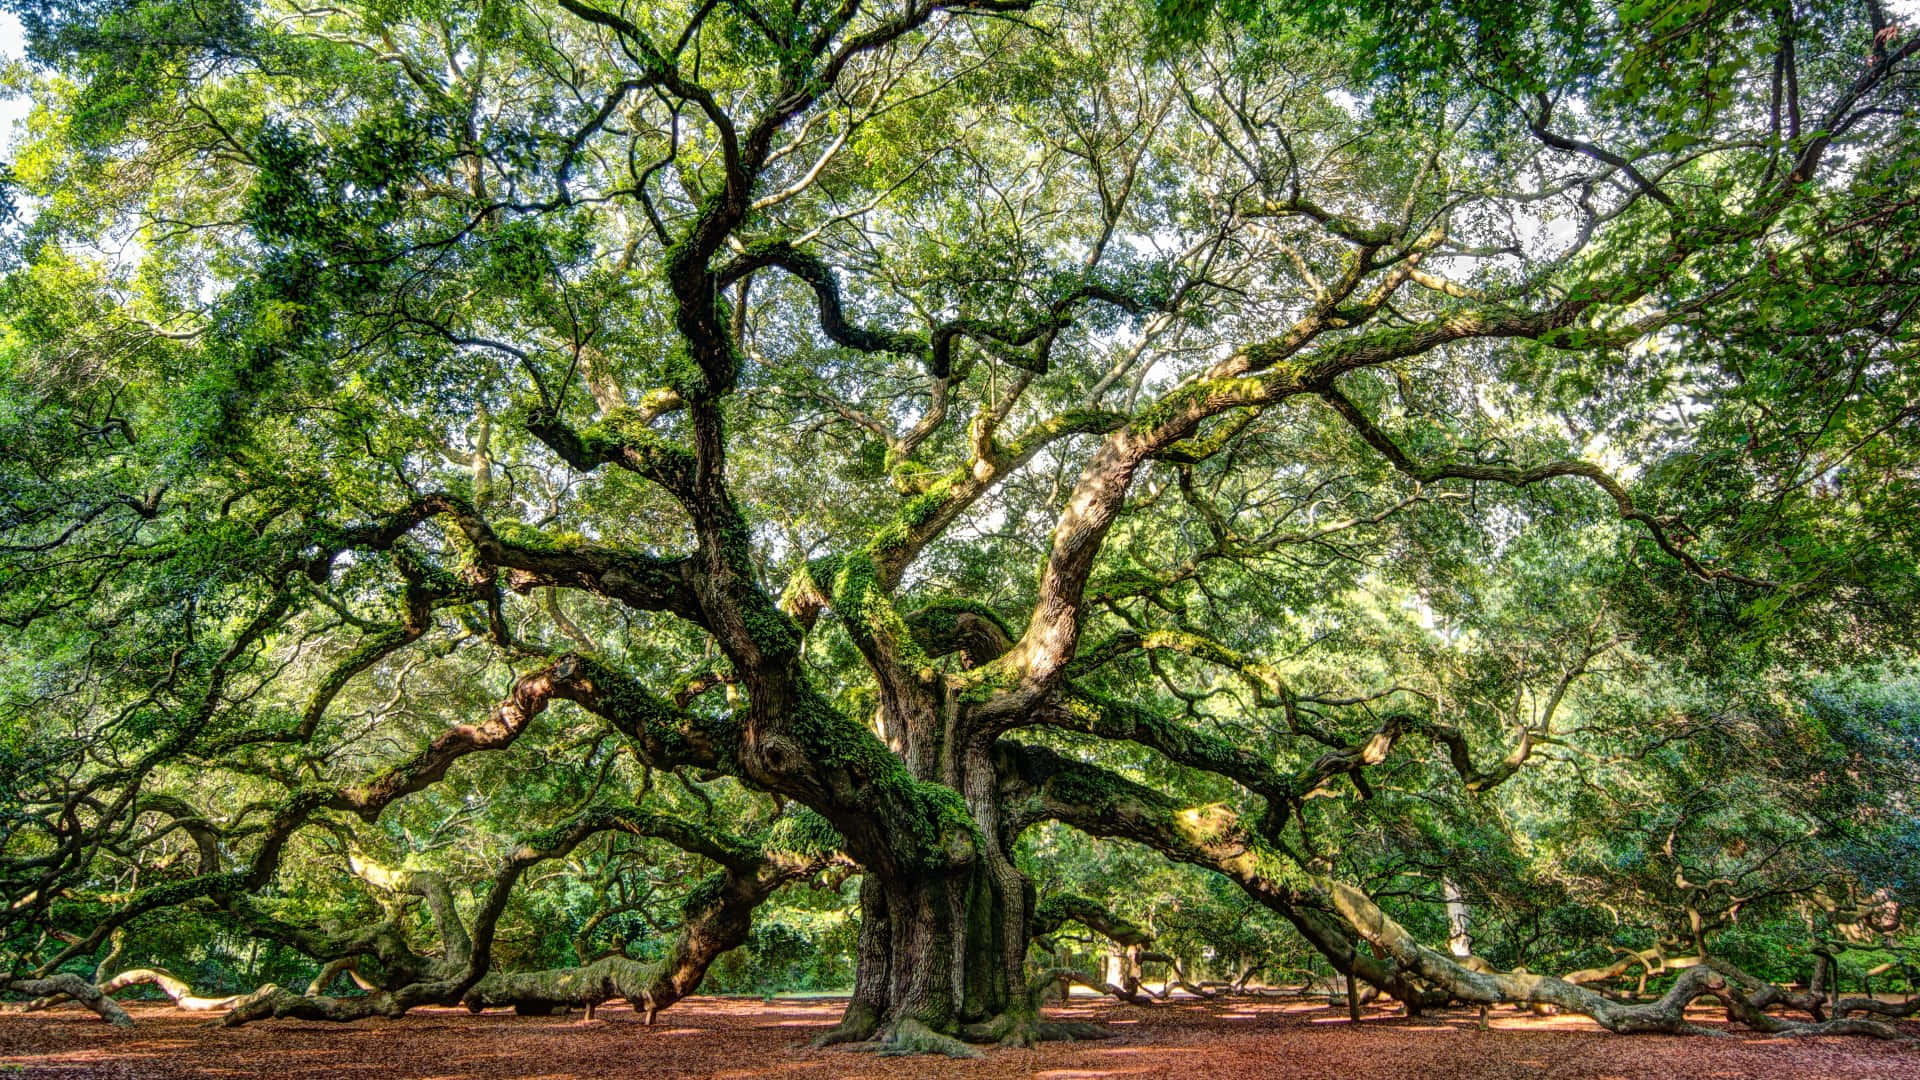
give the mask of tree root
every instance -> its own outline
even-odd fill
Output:
[[[840,1023],[832,1029],[811,1041],[812,1048],[823,1048],[836,1045],[864,1042],[873,1036],[879,1025],[879,1017],[871,1006],[857,999],[849,1005]]]
[[[883,1057],[930,1055],[940,1055],[952,1058],[973,1058],[981,1056],[979,1051],[958,1038],[935,1031],[922,1022],[914,1019],[905,1019],[897,1022],[872,1041],[856,1044],[855,1049],[871,1052]]]
[[[966,1026],[960,1032],[960,1038],[971,1043],[991,1043],[1013,1048],[1029,1048],[1042,1041],[1086,1041],[1110,1038],[1112,1033],[1094,1023],[1051,1021],[1044,1020],[1035,1012],[1006,1012],[986,1021]]]

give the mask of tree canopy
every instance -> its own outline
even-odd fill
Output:
[[[1252,2],[381,0],[5,0],[28,31],[33,114],[13,152],[0,343],[0,945],[15,992],[74,994],[111,1016],[109,975],[128,958],[264,978],[315,978],[310,990],[239,984],[227,1018],[350,1019],[433,1003],[544,1009],[624,997],[653,1016],[706,979],[852,985],[840,1038],[935,1051],[1064,1035],[1038,1008],[1060,978],[1136,997],[1143,954],[1193,988],[1318,966],[1408,1004],[1552,1004],[1622,1032],[1685,1030],[1684,1005],[1706,995],[1755,1028],[1892,1034],[1885,1003],[1823,995],[1850,949],[1863,969],[1911,956],[1920,697],[1912,649],[1920,600],[1920,255],[1920,40],[1880,3]]]

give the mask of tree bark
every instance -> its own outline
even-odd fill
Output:
[[[188,1011],[223,1011],[231,1008],[241,999],[240,995],[211,998],[195,995],[188,984],[167,972],[159,969],[133,969],[121,973],[99,984],[99,992],[110,995],[131,985],[152,985],[161,989],[178,1008]]]
[[[999,785],[989,742],[955,739],[967,726],[956,702],[903,689],[895,698],[910,716],[888,709],[875,721],[919,781],[944,784],[963,793],[976,830],[973,858],[940,873],[908,875],[869,873],[861,891],[862,929],[854,995],[839,1026],[819,1041],[823,1044],[878,1038],[887,1049],[967,1055],[966,1041],[1028,1045],[1044,1035],[1025,977],[1025,955],[1033,934],[1034,890],[1012,861],[1009,836],[1001,821]]]

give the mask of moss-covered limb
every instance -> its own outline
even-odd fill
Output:
[[[593,423],[579,427],[572,426],[550,411],[540,409],[529,416],[526,429],[575,469],[586,473],[611,462],[650,480],[679,498],[691,497],[694,461],[688,450],[649,425],[660,414],[650,409],[619,408]]]
[[[1000,481],[1032,460],[1041,450],[1063,438],[1081,434],[1104,434],[1119,429],[1127,419],[1121,414],[1099,410],[1067,410],[1035,424],[1005,444],[993,437],[999,418],[986,410],[976,418],[970,432],[971,452],[967,461],[925,484],[899,508],[892,519],[869,538],[863,549],[873,557],[884,587],[890,592],[898,586],[901,575],[923,548]]]
[[[947,711],[942,706],[940,676],[897,610],[872,557],[860,551],[836,559],[829,603],[874,677],[879,699],[877,711],[883,722],[882,731],[889,745],[902,757],[909,773],[918,778],[934,778],[951,751]]]
[[[786,812],[751,840],[765,854],[765,858],[789,862],[795,859],[831,859],[845,849],[845,840],[827,819],[810,808],[790,806]]]
[[[369,822],[376,821],[383,810],[395,800],[439,782],[458,759],[475,752],[498,750],[511,745],[555,698],[556,685],[563,677],[557,665],[519,677],[506,699],[494,707],[483,722],[457,725],[439,735],[413,756],[365,782],[334,794],[328,804],[330,808],[354,813]]]
[[[134,1026],[131,1017],[118,1004],[83,977],[70,973],[61,973],[35,978],[11,978],[0,981],[0,991],[40,998],[62,995],[76,1001],[97,1014],[105,1021],[115,1026],[129,1028]]]
[[[815,809],[845,838],[850,855],[880,875],[907,877],[946,875],[973,861],[981,839],[979,828],[961,795],[950,786],[918,780],[905,762],[882,742],[868,725],[843,714],[803,683],[773,755],[790,766],[775,778],[787,792]]]
[[[1215,871],[1237,884],[1251,897],[1287,919],[1344,974],[1352,973],[1402,1000],[1421,1001],[1423,992],[1402,974],[1355,949],[1348,930],[1309,908],[1311,880],[1265,846],[1260,837],[1225,806],[1184,807],[1153,790],[1101,767],[1073,760],[1048,749],[1001,740],[996,746],[996,759],[1007,818],[1014,833],[1040,820],[1056,820],[1094,836],[1132,840],[1178,861]]]
[[[689,765],[740,775],[761,786],[787,794],[822,812],[861,863],[909,873],[948,867],[971,852],[979,832],[961,797],[949,787],[917,781],[902,761],[865,724],[843,715],[802,680],[772,688],[790,696],[786,705],[759,736],[752,761],[739,759],[745,736],[736,720],[692,714],[656,697],[629,676],[593,658],[569,654],[546,669],[550,694],[581,704],[627,735],[645,762],[659,768]]]
[[[358,850],[349,852],[348,861],[350,871],[367,882],[385,890],[419,896],[425,901],[443,948],[446,963],[465,965],[470,955],[472,944],[464,922],[459,915],[452,891],[443,874],[427,870],[394,870],[374,862]]]
[[[750,870],[728,869],[691,894],[685,904],[685,923],[650,979],[638,987],[640,995],[622,994],[645,1009],[649,1022],[659,1010],[696,991],[709,967],[719,956],[745,942],[750,931],[752,916],[757,907],[783,885],[808,878],[832,861],[829,855],[798,857],[775,855],[767,858]]]
[[[995,659],[1011,647],[1015,635],[1002,616],[990,606],[974,600],[958,597],[938,597],[923,604],[902,616],[915,642],[926,655],[935,658],[958,652],[968,667],[977,666]]]
[[[1074,921],[1107,937],[1122,946],[1147,945],[1154,940],[1152,933],[1137,925],[1115,915],[1103,905],[1086,897],[1070,894],[1057,894],[1044,898],[1035,908],[1032,923],[1032,933],[1036,936],[1052,933],[1068,921]]]
[[[1684,970],[1672,988],[1657,1001],[1640,1004],[1621,1003],[1563,979],[1526,973],[1471,970],[1444,952],[1423,945],[1359,889],[1333,878],[1316,879],[1315,890],[1328,906],[1370,943],[1386,952],[1399,967],[1457,999],[1480,1004],[1511,1002],[1551,1005],[1586,1015],[1615,1033],[1680,1033],[1695,1030],[1684,1018],[1685,1007],[1700,997],[1712,996],[1726,1007],[1729,1018],[1762,1031],[1801,1034],[1864,1034],[1897,1039],[1906,1037],[1886,1023],[1865,1020],[1791,1021],[1770,1016],[1763,1010],[1786,1000],[1778,989],[1722,965],[1703,963]]]
[[[828,598],[831,606],[875,676],[879,686],[883,708],[889,715],[902,716],[931,712],[933,704],[929,689],[930,662],[894,605],[873,558],[863,552],[846,555],[836,560]]]
[[[683,904],[683,925],[661,960],[643,963],[615,953],[575,968],[487,975],[466,992],[462,1000],[471,1010],[508,1004],[522,1011],[542,1012],[571,1005],[591,1006],[614,998],[624,998],[646,1013],[649,1024],[661,1010],[696,990],[714,959],[747,940],[753,911],[783,885],[810,877],[837,859],[837,835],[817,818],[794,820],[783,830],[778,823],[764,838],[780,846],[763,851],[742,840],[709,835],[657,815],[636,816],[634,811],[622,811],[625,823],[701,855],[721,854],[723,869],[696,885]],[[601,823],[598,818],[564,826],[559,839],[547,851],[560,851],[568,838]]]
[[[1237,676],[1252,692],[1258,706],[1290,710],[1295,697],[1275,667],[1247,656],[1213,638],[1188,629],[1161,628],[1118,635],[1109,643],[1103,643],[1103,652],[1136,650],[1176,653],[1223,668]]]
[[[556,535],[516,523],[489,523],[470,501],[448,492],[429,493],[371,523],[337,531],[328,537],[321,554],[308,561],[307,572],[314,581],[324,581],[339,553],[353,549],[390,550],[414,529],[433,518],[445,518],[456,528],[467,546],[466,555],[480,566],[507,570],[507,585],[521,592],[544,586],[586,590],[638,609],[668,611],[701,625],[704,617],[691,580],[691,564],[687,558],[666,558],[619,546],[589,543],[576,536]]]
[[[715,687],[736,684],[738,680],[724,664],[714,664],[691,672],[675,680],[670,699],[675,707],[684,710],[696,699]]]
[[[1217,424],[1205,434],[1178,441],[1154,453],[1155,460],[1181,465],[1191,465],[1201,463],[1222,451],[1261,414],[1260,408],[1250,407],[1238,410],[1229,418]]]
[[[781,610],[795,621],[804,633],[810,631],[830,602],[827,590],[834,578],[838,563],[838,556],[829,555],[809,560],[799,566],[782,591],[779,603]]]
[[[738,724],[730,718],[708,716],[688,711],[656,695],[627,673],[589,655],[565,654],[542,672],[551,697],[571,701],[607,721],[630,740],[630,745],[649,766],[665,769],[688,766],[727,772],[735,772],[734,752],[741,734]]]
[[[1030,717],[1033,722],[1111,739],[1128,741],[1153,749],[1172,761],[1228,777],[1272,801],[1285,801],[1290,795],[1290,781],[1261,756],[1236,743],[1169,718],[1152,709],[1070,686],[1057,705],[1034,711]]]
[[[994,446],[991,454],[980,454],[981,458],[996,457],[1000,459],[999,470],[1003,473],[1026,463],[1041,450],[1063,437],[1087,434],[1111,434],[1129,423],[1127,414],[1101,409],[1068,409],[1034,424],[1002,446]]]

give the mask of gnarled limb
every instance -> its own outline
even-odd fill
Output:
[[[242,999],[240,994],[216,998],[203,997],[194,994],[189,984],[163,969],[131,969],[97,983],[96,989],[101,994],[110,996],[127,987],[137,985],[151,985],[157,987],[179,1008],[186,1011],[223,1011],[231,1008]],[[25,1012],[48,1008],[73,998],[72,993],[62,993],[34,1000],[25,1006]]]
[[[1001,740],[996,746],[1010,826],[1016,831],[1042,820],[1056,820],[1092,835],[1132,840],[1178,861],[1218,872],[1241,887],[1249,896],[1291,922],[1341,973],[1354,975],[1403,1001],[1418,1004],[1429,999],[1426,990],[1397,969],[1355,948],[1349,931],[1330,916],[1313,908],[1296,884],[1304,878],[1225,806],[1185,807],[1155,791],[1098,766],[1072,760],[1047,749]]]
[[[832,861],[829,855],[770,854],[727,868],[697,885],[685,906],[685,922],[662,960],[642,963],[617,953],[578,967],[532,972],[491,974],[480,980],[461,1000],[470,1010],[509,1005],[522,1012],[545,1012],[575,1004],[590,1007],[615,998],[628,1000],[652,1025],[658,1013],[697,988],[714,959],[747,940],[753,911],[782,885],[809,877]]]
[[[64,995],[96,1013],[105,1021],[115,1026],[130,1028],[135,1025],[125,1010],[92,983],[77,974],[60,973],[39,978],[12,978],[0,984],[0,991],[29,995],[40,998]]]
[[[311,997],[320,996],[332,982],[342,974],[346,974],[361,991],[370,993],[379,989],[376,985],[366,980],[358,970],[358,957],[343,957],[326,962],[307,987],[305,995]]]
[[[232,1008],[240,999],[239,995],[211,998],[195,995],[188,983],[161,969],[130,969],[100,983],[98,988],[102,994],[111,994],[132,985],[152,985],[163,991],[179,1009],[189,1011],[220,1011]]]
[[[1507,1002],[1552,1005],[1588,1016],[1616,1033],[1689,1033],[1699,1030],[1684,1019],[1686,1006],[1702,996],[1713,996],[1726,1007],[1729,1018],[1763,1031],[1790,1034],[1869,1034],[1884,1038],[1905,1038],[1898,1030],[1879,1021],[1838,1019],[1808,1023],[1778,1019],[1763,1012],[1766,1007],[1785,999],[1779,989],[1721,965],[1703,963],[1683,970],[1672,989],[1654,1002],[1626,1005],[1559,978],[1515,972],[1476,972],[1444,953],[1421,944],[1359,889],[1336,880],[1322,879],[1319,887],[1334,910],[1371,943],[1388,953],[1398,966],[1465,1002],[1484,1004]]]

